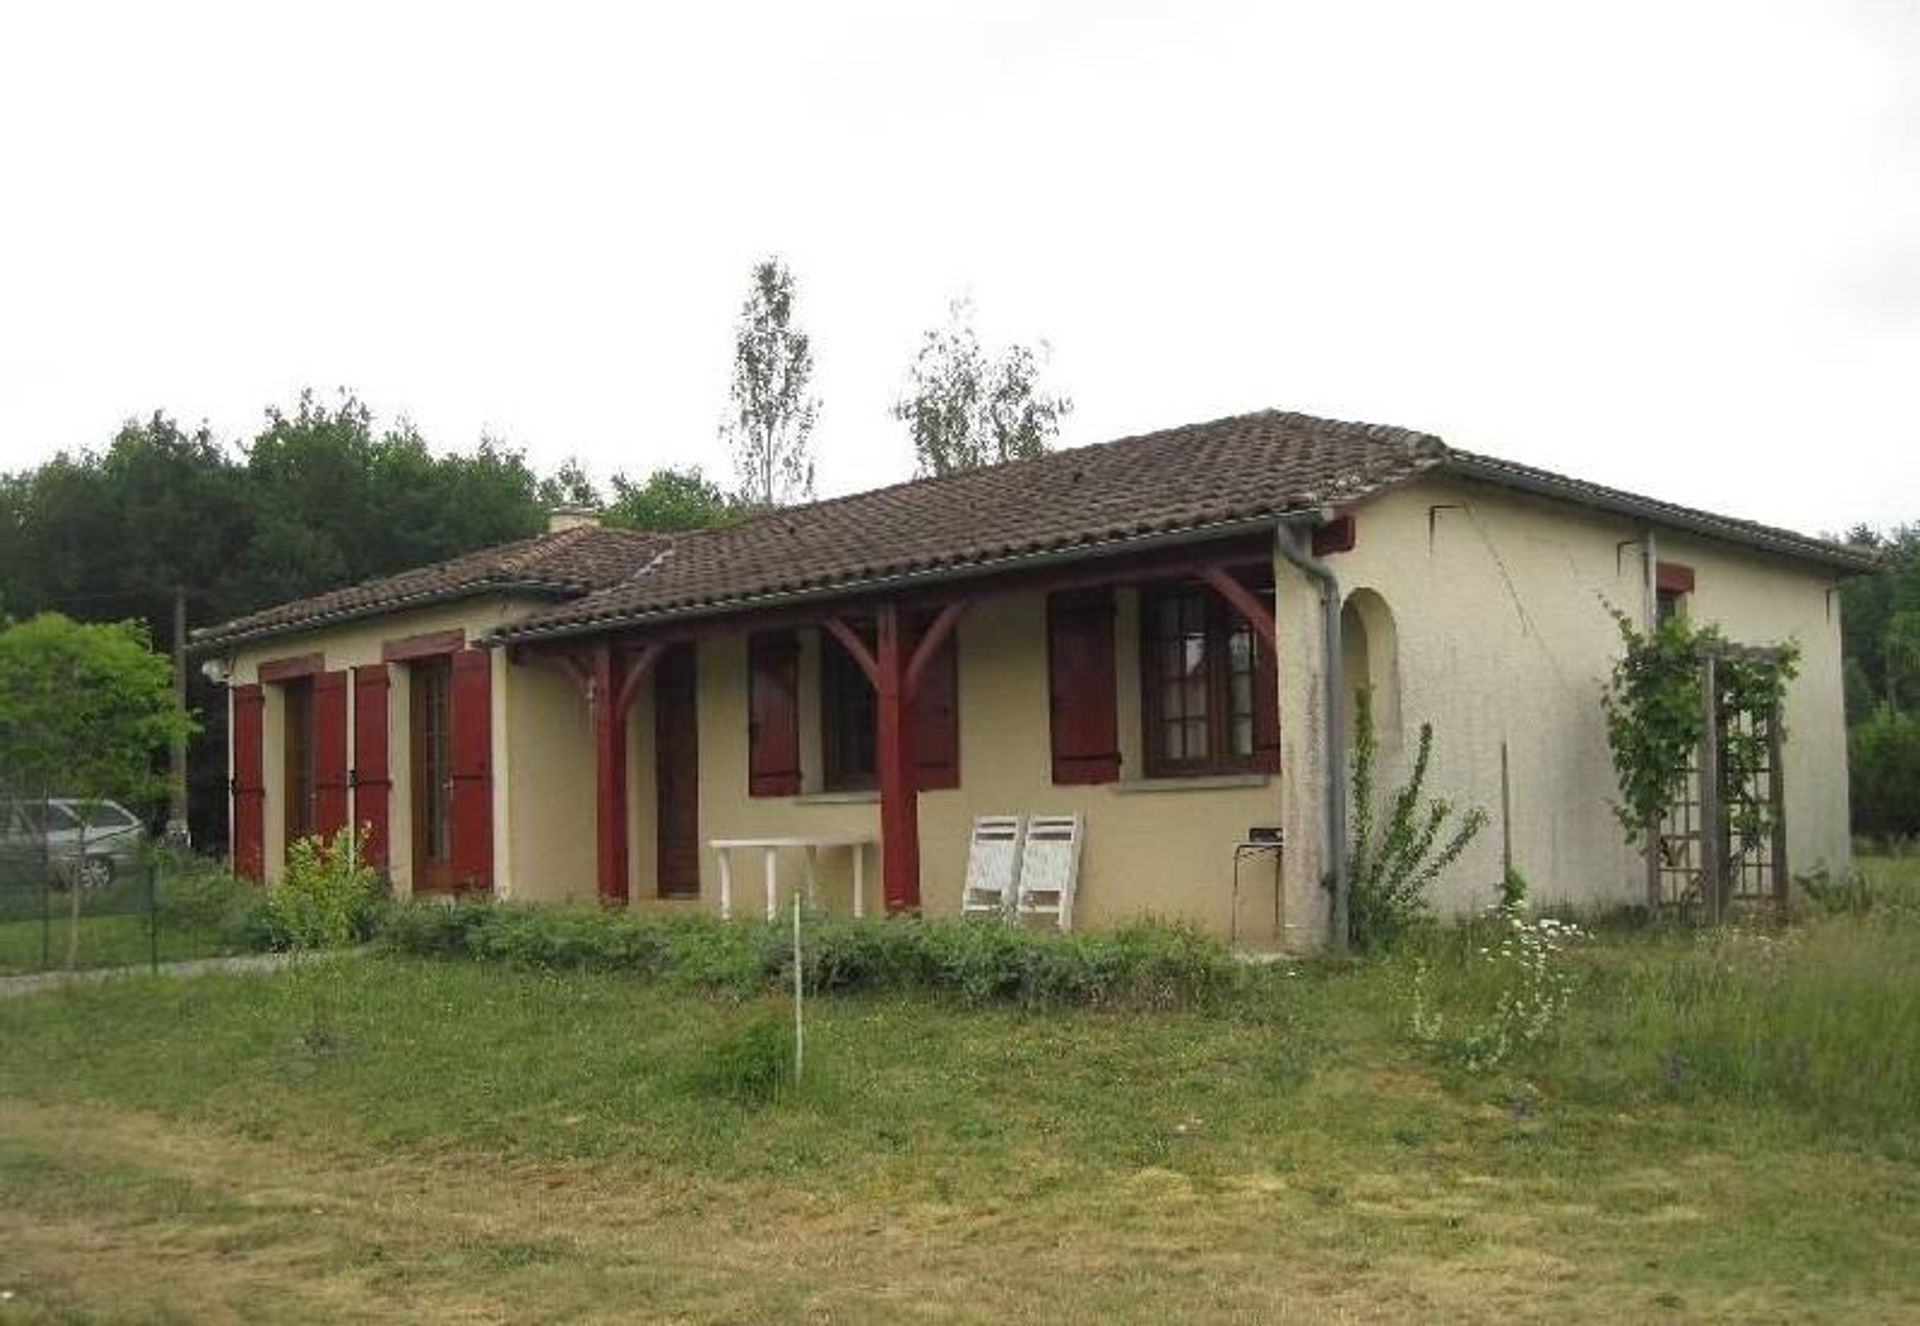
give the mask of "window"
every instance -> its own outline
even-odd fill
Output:
[[[876,787],[877,703],[872,685],[859,664],[830,633],[821,632],[821,728],[824,788],[828,791],[868,790]],[[875,631],[870,623],[855,624],[854,629],[869,650],[874,649]]]
[[[79,819],[72,811],[61,805],[50,803],[22,802],[15,807],[24,832],[31,835],[76,831],[79,827]]]
[[[820,632],[820,724],[823,791],[868,791],[878,786],[878,699],[866,673],[831,632]],[[922,791],[960,786],[957,635],[950,632],[926,660],[914,696],[904,716],[910,752],[912,786]],[[904,614],[902,646],[903,659],[911,657],[938,615],[929,611]],[[877,649],[877,627],[872,621],[849,624],[869,651]]]
[[[1277,696],[1270,682],[1271,671],[1248,622],[1218,595],[1200,586],[1142,593],[1142,701],[1146,771],[1149,777],[1248,772],[1270,768],[1269,751],[1278,748],[1268,735],[1277,724]]]
[[[284,708],[284,738],[285,836],[288,844],[313,832],[314,764],[313,719],[313,691],[309,680],[303,678],[283,684]]]
[[[134,825],[138,822],[129,812],[113,802],[99,802],[91,805],[81,804],[73,807],[73,813],[84,822],[89,829],[123,829]]]
[[[1662,625],[1685,613],[1685,600],[1695,587],[1695,573],[1690,565],[1662,561],[1656,563],[1656,624]]]

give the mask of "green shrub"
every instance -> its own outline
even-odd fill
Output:
[[[1795,877],[1794,882],[1814,912],[1828,916],[1869,913],[1875,907],[1875,894],[1867,878],[1856,869],[1838,875],[1822,866],[1813,872]]]
[[[507,909],[488,903],[461,901],[440,905],[428,903],[397,901],[377,912],[375,938],[390,951],[433,957],[471,957],[477,932],[494,922],[495,915]]]
[[[1848,742],[1854,831],[1890,840],[1920,835],[1920,713],[1896,714],[1884,708],[1850,730]]]
[[[377,900],[378,880],[374,871],[360,859],[358,841],[352,832],[343,828],[329,844],[316,836],[299,839],[288,847],[283,877],[265,890],[265,915],[275,949],[316,949],[345,947],[365,937],[370,930]]]
[[[952,994],[965,1002],[1169,1008],[1213,1001],[1233,988],[1240,972],[1224,945],[1187,927],[1146,922],[1108,933],[1063,935],[971,920],[813,918],[807,924],[803,943],[804,979],[809,990],[852,993],[917,989]],[[396,904],[383,915],[379,939],[386,948],[403,953],[493,961],[530,969],[622,972],[690,988],[747,996],[792,982],[791,934],[784,924],[721,921],[711,916],[615,911],[563,906]]]
[[[1374,776],[1377,750],[1368,689],[1356,693],[1353,717],[1354,743],[1350,776],[1352,821],[1349,872],[1348,942],[1364,954],[1390,951],[1431,918],[1428,891],[1437,877],[1457,860],[1487,822],[1482,808],[1470,808],[1452,826],[1455,808],[1445,799],[1426,799],[1424,789],[1433,749],[1433,729],[1428,722],[1420,726],[1416,758],[1406,782],[1386,800],[1384,821],[1376,823]]]
[[[269,918],[265,891],[256,885],[240,879],[222,865],[185,853],[169,853],[161,859],[157,903],[161,926],[212,930],[231,948],[254,951],[273,947],[274,926]]]

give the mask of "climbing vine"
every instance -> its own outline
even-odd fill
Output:
[[[1769,760],[1769,741],[1765,725],[1729,723],[1730,714],[1779,714],[1787,685],[1797,671],[1798,648],[1791,644],[1764,651],[1732,647],[1713,626],[1695,628],[1676,615],[1644,633],[1622,612],[1613,612],[1626,647],[1601,697],[1621,799],[1614,809],[1633,842],[1676,801],[1704,737],[1703,661],[1710,653],[1715,660],[1720,720],[1722,777],[1732,829],[1746,840],[1758,838],[1770,829],[1770,806],[1752,794],[1756,775]]]
[[[1776,724],[1784,702],[1786,686],[1797,672],[1798,647],[1790,645],[1771,651],[1725,651],[1717,657],[1716,672],[1722,715],[1748,714],[1775,715]],[[1765,727],[1757,724],[1736,724],[1724,718],[1721,723],[1721,754],[1722,780],[1727,789],[1732,832],[1751,843],[1771,832],[1771,805],[1753,795],[1757,775],[1770,761],[1769,738]]]

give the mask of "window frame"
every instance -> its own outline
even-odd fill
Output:
[[[1141,747],[1145,775],[1149,778],[1181,778],[1266,773],[1261,761],[1261,638],[1250,622],[1213,588],[1195,580],[1142,586],[1139,592],[1139,651]],[[1208,754],[1202,757],[1171,756],[1167,748],[1160,647],[1167,638],[1158,628],[1163,603],[1186,598],[1197,599],[1202,609],[1201,638],[1204,642],[1205,724]],[[1248,726],[1247,751],[1233,752],[1234,713],[1232,639],[1237,634],[1246,638],[1249,707],[1244,716]]]
[[[1688,614],[1688,600],[1695,587],[1696,575],[1692,566],[1684,563],[1657,561],[1655,571],[1655,626],[1660,626],[1676,618],[1685,618]]]
[[[878,787],[877,735],[878,701],[866,672],[832,633],[821,629],[819,636],[819,688],[818,703],[822,790],[831,793],[875,791]],[[877,627],[871,620],[856,620],[848,623],[871,652],[877,644]],[[849,711],[864,711],[867,718],[864,748],[858,731],[847,731]],[[849,756],[863,750],[867,769],[849,766]]]
[[[820,768],[821,793],[867,793],[879,789],[878,736],[879,700],[871,679],[831,631],[819,629],[815,703]],[[958,630],[948,634],[929,658],[913,699],[904,706],[903,720],[910,731],[910,782],[916,791],[944,790],[961,787],[959,716],[960,704]],[[910,658],[939,616],[928,609],[905,612],[903,649]],[[877,652],[878,624],[874,618],[853,618],[846,621],[870,652]]]

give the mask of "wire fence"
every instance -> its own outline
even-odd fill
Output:
[[[150,832],[151,807],[40,794],[27,796],[0,780],[0,976],[65,969],[140,966],[157,968],[162,962],[234,951],[243,947],[218,915],[230,878],[222,867],[164,847]]]

